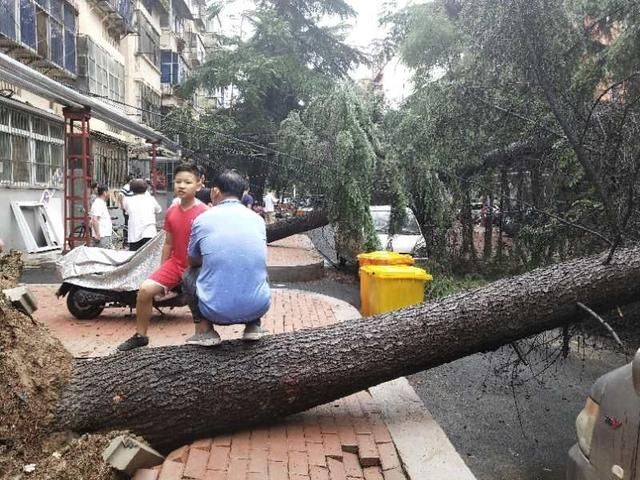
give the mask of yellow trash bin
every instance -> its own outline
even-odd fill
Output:
[[[368,311],[363,315],[373,315],[424,302],[424,290],[426,282],[432,280],[432,276],[423,269],[415,267],[399,265],[370,265],[362,267],[360,271],[363,277],[367,277],[367,293],[368,297],[366,303]]]
[[[373,251],[375,252],[364,253],[357,255],[358,262],[360,267],[371,265],[407,265],[409,266],[414,265],[414,260],[411,255],[388,251]]]
[[[364,253],[357,255],[358,262],[360,267],[360,294],[361,314],[366,315],[371,315],[368,302],[369,296],[369,275],[362,272],[362,267],[373,265],[404,265],[409,266],[414,265],[414,260],[411,255],[388,251],[373,251],[375,252]]]

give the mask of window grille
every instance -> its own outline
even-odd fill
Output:
[[[58,123],[42,117],[0,104],[0,183],[29,186],[34,185],[53,187],[61,187],[61,172],[63,161],[64,132],[62,122]]]
[[[138,48],[138,53],[147,57],[150,62],[158,68],[160,68],[160,35],[142,13],[138,10],[138,31],[139,35]]]
[[[161,98],[160,94],[142,82],[139,82],[139,99],[141,118],[142,122],[152,127],[159,127],[161,120]]]
[[[113,56],[107,51],[93,42],[89,36],[78,36],[78,73],[80,80],[81,88],[92,94],[118,102],[124,102],[124,65],[113,58]]]

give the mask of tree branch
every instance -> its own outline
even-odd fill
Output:
[[[620,347],[624,349],[625,347],[623,343],[617,334],[609,324],[601,317],[595,312],[591,309],[582,303],[577,301],[577,306],[578,306],[590,314],[594,318],[603,325],[612,336],[616,342]]]

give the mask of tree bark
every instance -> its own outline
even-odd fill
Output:
[[[313,211],[301,217],[291,217],[266,226],[267,236],[267,244],[284,238],[289,236],[325,226],[330,222],[326,212],[320,211]]]
[[[604,254],[536,270],[521,276],[499,281],[474,291],[369,318],[339,323],[332,326],[270,336],[252,345],[232,340],[215,349],[181,346],[142,349],[90,360],[77,360],[71,383],[67,386],[59,403],[58,425],[62,428],[79,432],[126,428],[146,438],[155,447],[165,452],[195,439],[271,421],[353,393],[382,382],[437,366],[477,352],[491,350],[518,339],[582,319],[585,314],[576,302],[581,302],[597,312],[640,299],[640,252],[639,248],[619,250],[609,265],[603,265]]]

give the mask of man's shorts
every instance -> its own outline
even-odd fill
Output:
[[[165,262],[156,270],[152,273],[149,279],[165,288],[165,294],[177,286],[182,282],[182,276],[186,268],[181,267],[172,257]]]

